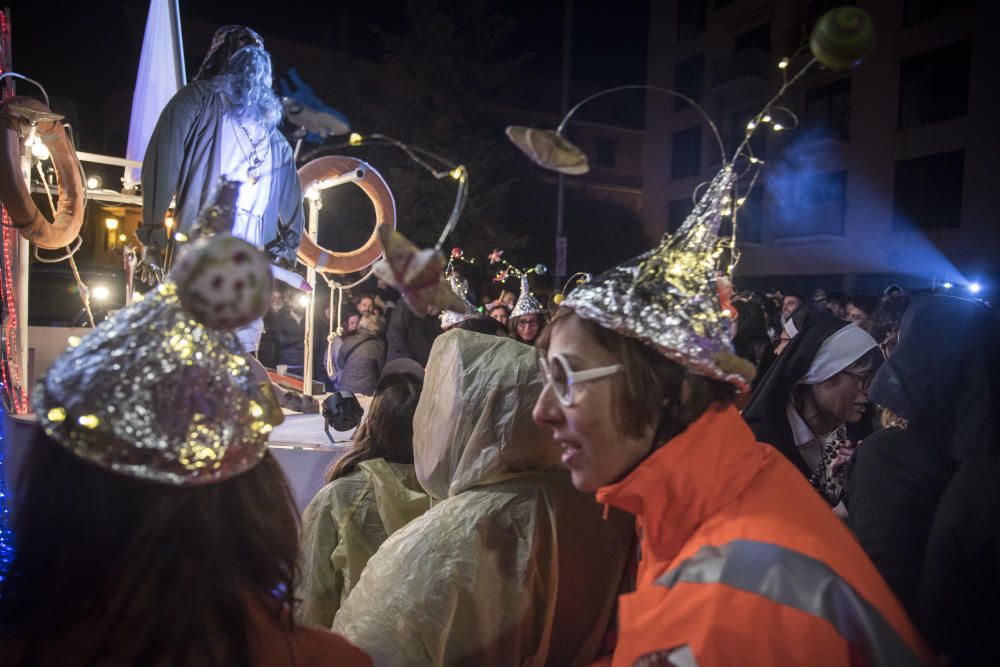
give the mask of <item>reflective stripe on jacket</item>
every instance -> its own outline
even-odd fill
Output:
[[[661,658],[674,649],[688,647],[698,664],[908,665],[933,662],[930,654],[900,605],[849,532],[792,465],[772,447],[758,443],[734,407],[710,410],[685,431],[655,451],[622,481],[598,490],[598,500],[636,514],[642,549],[636,592],[620,597],[619,638],[612,665],[669,664]]]

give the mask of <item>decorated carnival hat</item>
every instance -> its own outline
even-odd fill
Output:
[[[747,390],[755,373],[754,366],[734,353],[729,331],[730,311],[726,289],[728,282],[718,278],[717,265],[725,245],[717,236],[726,199],[737,176],[728,164],[713,179],[690,215],[674,235],[666,235],[657,247],[610,270],[573,290],[561,305],[570,308],[579,316],[626,336],[638,339],[697,374],[733,384],[742,390]]]
[[[515,305],[511,313],[512,318],[530,314],[542,314],[546,311],[539,300],[531,293],[527,274],[523,273],[520,277],[521,287],[521,292]]]
[[[77,456],[106,469],[135,478],[179,486],[196,485],[225,480],[253,468],[264,456],[269,431],[283,419],[271,384],[257,382],[231,328],[248,324],[266,311],[272,289],[268,261],[261,252],[243,240],[225,234],[199,240],[186,247],[167,280],[150,293],[137,299],[61,355],[38,385],[34,402],[44,432]]]
[[[209,49],[196,75],[194,80],[206,80],[216,76],[222,72],[232,56],[241,49],[247,46],[253,46],[263,49],[264,45],[262,37],[255,31],[245,26],[237,25],[228,25],[217,29],[213,36]]]
[[[545,309],[537,298],[531,293],[528,278],[528,274],[535,273],[541,275],[547,273],[547,268],[543,263],[524,270],[518,268],[503,258],[503,250],[495,249],[489,256],[489,264],[500,264],[502,268],[494,278],[496,282],[504,283],[509,277],[514,276],[520,279],[521,289],[520,294],[510,314],[511,318],[532,314],[545,314]]]
[[[453,271],[448,278],[452,290],[461,300],[465,307],[463,311],[445,310],[440,314],[441,325],[442,329],[446,330],[457,325],[470,318],[478,315],[478,311],[475,308],[468,300],[467,289],[462,283],[458,275]]]

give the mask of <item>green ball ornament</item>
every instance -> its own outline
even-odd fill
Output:
[[[844,70],[860,62],[873,48],[875,37],[874,23],[868,13],[856,7],[847,6],[834,9],[824,14],[816,23],[811,35],[810,48],[816,59],[831,70]]]

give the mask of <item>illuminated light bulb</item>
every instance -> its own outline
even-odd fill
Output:
[[[465,168],[460,165],[449,172],[451,177],[456,180],[460,180],[464,178],[465,172]]]
[[[102,184],[102,180],[99,176],[93,175],[87,178],[86,185],[87,189],[99,189]]]
[[[68,343],[70,347],[76,347],[81,343],[81,338],[77,336],[69,336],[68,339]]]
[[[118,238],[119,241],[124,243],[127,239],[127,236],[124,234],[120,234]]]
[[[772,127],[774,131],[780,131],[784,129],[783,125],[779,123],[774,123]]]
[[[746,197],[742,197],[737,200],[737,206],[743,206],[746,201]]]
[[[309,305],[310,299],[309,295],[304,294],[300,294],[297,298],[297,302],[300,307],[305,308]]]
[[[943,283],[942,287],[945,289],[952,289],[954,285],[949,281],[947,281]]]
[[[168,231],[174,228],[175,222],[173,216],[167,216],[164,220],[164,225]]]
[[[60,407],[54,407],[48,410],[47,415],[48,420],[52,422],[61,422],[65,420],[66,416],[66,412],[64,408]]]
[[[36,141],[31,144],[31,152],[32,156],[42,161],[48,160],[50,157],[50,152],[46,145],[36,138]]]
[[[184,242],[188,241],[188,236],[182,232],[179,232],[174,235],[175,240],[179,242]]]
[[[99,418],[95,415],[90,414],[79,417],[77,421],[79,425],[91,430],[97,427],[99,423]]]
[[[363,139],[362,135],[358,133],[351,133],[349,136],[349,145],[356,146],[362,143]]]
[[[764,115],[761,119],[762,122],[766,123],[770,123],[772,119],[770,115]]]
[[[748,161],[752,164],[761,164],[764,162],[758,158],[754,157],[750,157]]]
[[[789,61],[788,58],[782,58],[780,62],[778,64],[778,68],[782,70],[786,69],[789,65]]]
[[[250,410],[250,414],[255,418],[259,418],[264,415],[264,410],[259,404],[255,403],[251,403]]]
[[[104,285],[98,285],[93,287],[91,291],[91,296],[97,301],[106,301],[110,296],[110,291],[108,287]]]
[[[116,230],[119,226],[119,222],[117,218],[105,218],[105,225],[107,230],[112,231]]]
[[[973,282],[969,284],[969,291],[975,295],[981,291],[982,287],[978,282]]]
[[[749,123],[748,121],[747,128],[748,130],[752,130],[756,127],[756,123],[752,121],[750,121]]]

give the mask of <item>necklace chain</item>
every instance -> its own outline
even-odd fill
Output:
[[[238,125],[245,135],[249,145],[249,151],[244,148],[237,134],[237,142],[249,165],[246,172],[247,178],[251,185],[255,185],[259,180],[259,169],[266,158],[269,147],[264,151],[264,155],[262,158],[257,150],[267,141],[268,137],[266,133],[258,140],[254,141],[252,136],[246,126],[240,123]]]

